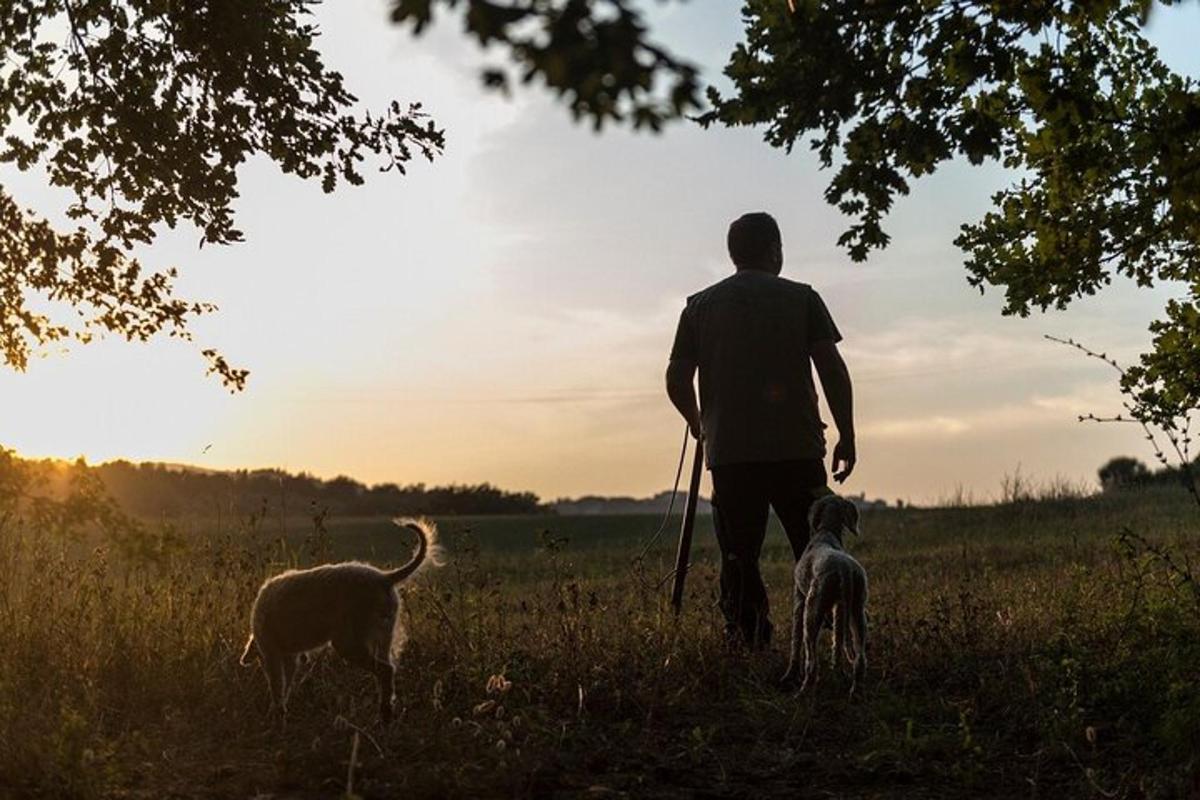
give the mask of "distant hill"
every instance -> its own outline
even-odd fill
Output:
[[[562,515],[619,515],[642,514],[665,514],[670,504],[671,491],[663,491],[651,497],[641,499],[626,496],[608,497],[590,495],[572,499],[559,499],[550,504],[554,511]],[[698,499],[697,514],[711,514],[711,503],[702,496]],[[682,491],[675,498],[675,512],[682,513],[686,500],[687,493]]]

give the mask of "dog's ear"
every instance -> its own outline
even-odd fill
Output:
[[[816,533],[824,518],[834,506],[837,498],[827,487],[822,487],[823,490],[817,490],[819,493],[809,509],[808,520],[810,533]]]
[[[860,513],[858,507],[852,502],[847,500],[843,500],[844,508],[844,523],[846,528],[853,534],[857,536],[861,536],[860,525]]]
[[[815,533],[817,529],[817,525],[822,508],[822,498],[818,497],[809,507],[808,518],[808,525],[810,535]]]

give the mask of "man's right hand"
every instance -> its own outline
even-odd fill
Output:
[[[856,446],[853,438],[849,439],[841,438],[833,450],[832,463],[833,477],[836,482],[841,483],[852,473],[856,462]]]

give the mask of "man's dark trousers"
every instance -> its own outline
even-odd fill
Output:
[[[826,485],[826,474],[821,458],[728,464],[712,466],[714,527],[722,555],[720,578],[721,608],[729,635],[738,635],[752,647],[764,647],[770,643],[772,626],[769,620],[769,602],[759,567],[759,560],[765,536],[770,508],[774,509],[783,526],[797,561],[807,544],[809,536],[808,513],[817,491]]]

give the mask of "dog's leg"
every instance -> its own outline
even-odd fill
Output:
[[[839,649],[849,648],[850,644],[848,635],[849,615],[849,609],[843,598],[837,602],[832,611],[833,617],[833,634],[831,646],[831,669],[836,671],[838,667]]]
[[[843,654],[849,664],[854,665],[857,655],[854,642],[855,642],[853,632],[856,621],[854,614],[857,612],[851,611],[847,614],[848,628],[848,634],[844,640],[843,645]]]
[[[376,678],[380,694],[380,715],[385,724],[390,723],[395,702],[394,681],[395,669],[390,659],[373,654],[370,644],[359,637],[345,636],[333,639],[333,647],[346,661],[353,665],[372,673]]]
[[[850,689],[852,697],[864,679],[867,665],[867,649],[868,623],[865,609],[866,595],[866,585],[859,585],[855,593],[856,613],[851,623],[851,628],[854,639],[855,655],[853,666],[853,681]]]
[[[297,669],[299,661],[299,654],[286,654],[281,657],[283,680],[283,698],[285,707],[294,686],[294,679]]]
[[[282,721],[286,719],[286,690],[285,663],[286,657],[276,652],[272,648],[264,647],[260,641],[259,648],[263,668],[267,678],[271,696],[271,712],[277,713]]]
[[[821,630],[822,624],[829,612],[830,603],[827,597],[827,587],[822,579],[813,580],[806,597],[803,617],[804,677],[800,687],[802,692],[810,685],[814,683],[817,670],[816,648]]]
[[[785,673],[780,680],[781,687],[790,688],[794,686],[800,667],[800,660],[803,637],[803,625],[805,596],[801,591],[799,584],[794,582],[790,651],[788,667]]]
[[[843,654],[849,663],[853,663],[855,658],[855,646],[849,631],[854,627],[860,606],[859,594],[860,584],[853,573],[845,574],[841,576],[842,583],[839,604],[839,641]],[[833,652],[835,666],[838,659],[837,647]]]

